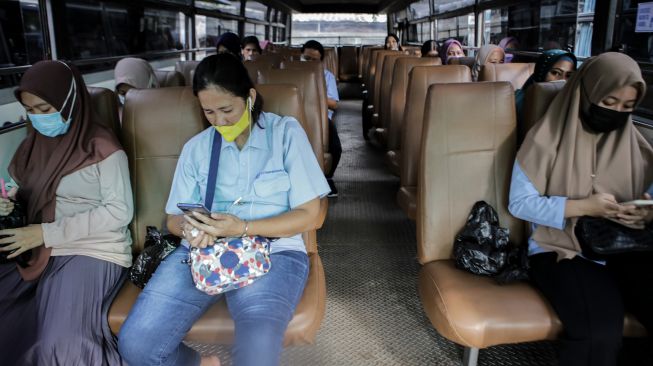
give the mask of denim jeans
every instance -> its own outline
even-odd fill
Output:
[[[182,262],[188,258],[188,249],[181,245],[161,263],[136,301],[118,335],[119,351],[128,365],[200,365],[200,354],[181,342],[200,316],[224,296],[235,324],[235,343],[232,349],[234,364],[238,366],[261,365],[277,365],[283,348],[282,344],[286,328],[302,295],[309,271],[308,257],[305,253],[294,251],[284,251],[271,254],[272,267],[268,273],[250,285],[221,295],[211,296],[195,288],[188,265]]]

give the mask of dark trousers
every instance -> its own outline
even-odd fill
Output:
[[[556,253],[542,253],[530,257],[531,279],[552,305],[564,325],[564,333],[560,340],[559,353],[560,366],[612,366],[617,365],[622,344],[624,312],[629,311],[645,326],[649,334],[653,334],[653,255],[640,253],[616,256],[610,259],[606,265],[601,265],[578,256],[570,260],[563,260],[556,262]],[[645,350],[635,350],[637,360],[621,358],[623,363],[635,365],[650,365],[650,356],[644,354]]]
[[[332,163],[330,171],[327,171],[326,178],[332,179],[341,157],[342,151],[341,143],[335,123],[331,120],[329,120],[329,139],[328,144],[329,152],[332,156]]]

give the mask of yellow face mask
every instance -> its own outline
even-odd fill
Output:
[[[238,122],[233,125],[227,126],[214,126],[216,129],[227,142],[233,142],[243,131],[249,127],[250,123],[250,118],[251,106],[250,97],[247,100],[247,107]]]

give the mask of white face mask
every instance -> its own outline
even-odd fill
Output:
[[[125,95],[119,94],[118,95],[119,101],[121,105],[124,105],[125,103]]]

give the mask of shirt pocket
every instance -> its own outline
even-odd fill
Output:
[[[290,182],[289,175],[284,171],[276,171],[274,172],[263,172],[253,183],[255,194],[260,197],[270,197],[276,194],[290,191]]]

